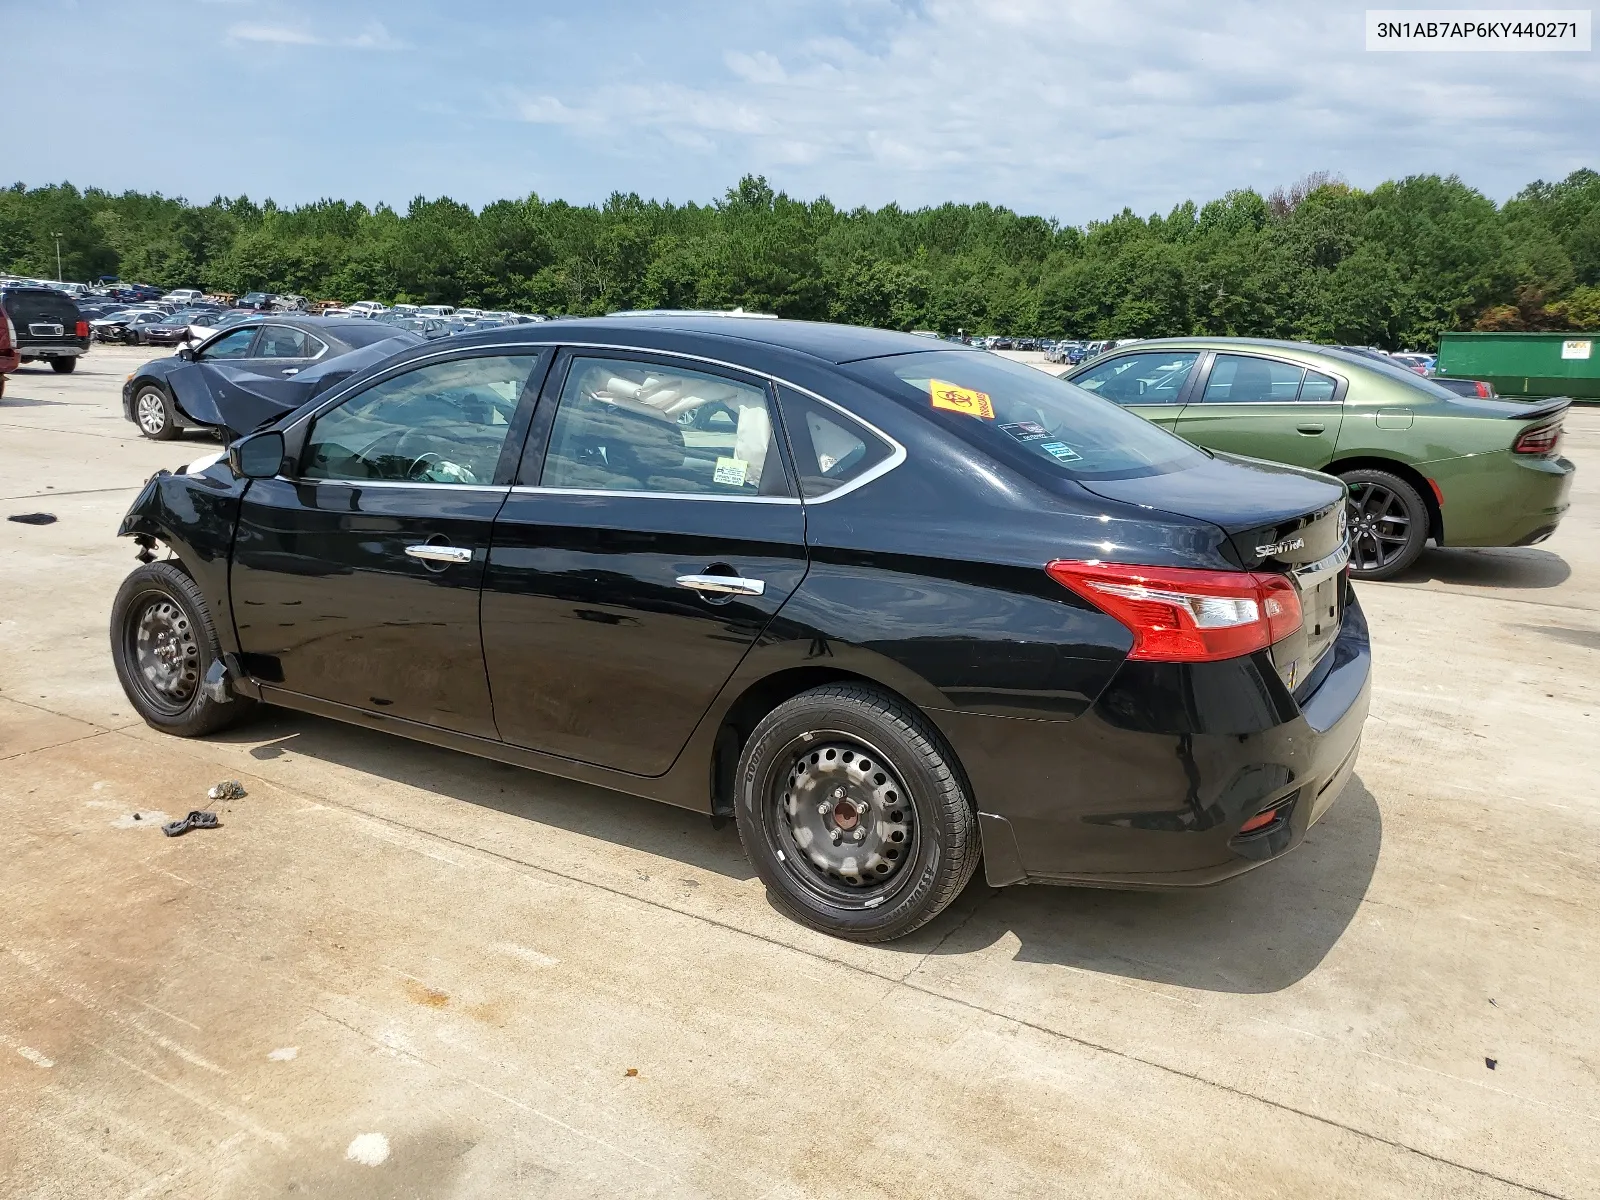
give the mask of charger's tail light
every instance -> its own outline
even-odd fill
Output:
[[[1057,560],[1046,565],[1048,575],[1131,629],[1135,639],[1129,658],[1173,662],[1215,661],[1249,654],[1270,646],[1299,630],[1303,621],[1298,593],[1288,577],[1265,573],[1124,565],[1096,562]]]
[[[1515,440],[1512,447],[1513,453],[1533,455],[1549,455],[1556,452],[1563,430],[1563,420],[1556,421],[1526,429]]]

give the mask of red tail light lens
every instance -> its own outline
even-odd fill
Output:
[[[1216,661],[1241,656],[1268,647],[1302,627],[1302,613],[1298,594],[1290,580],[1280,575],[1056,560],[1046,565],[1048,575],[1127,626],[1136,637],[1130,659],[1178,662]]]
[[[1536,455],[1547,455],[1555,453],[1562,434],[1563,424],[1560,420],[1548,424],[1531,428],[1522,432],[1515,441],[1512,448],[1514,453]]]
[[[1486,382],[1482,381],[1475,381],[1476,394],[1480,398],[1491,398],[1491,390]]]
[[[89,337],[89,330],[87,321],[81,319],[76,323],[75,332],[75,337],[82,339]]]

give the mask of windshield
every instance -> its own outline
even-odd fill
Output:
[[[1118,479],[1168,473],[1199,465],[1206,457],[1192,445],[1110,402],[1036,368],[985,353],[940,350],[865,360],[847,368],[947,429],[1001,461],[1082,480]]]

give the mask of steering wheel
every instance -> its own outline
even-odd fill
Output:
[[[393,456],[408,461],[404,471],[404,479],[419,482],[429,467],[444,460],[437,452],[420,449],[418,443],[426,439],[426,433],[417,429],[411,429],[404,432],[394,444]]]

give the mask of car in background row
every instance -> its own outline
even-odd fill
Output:
[[[1216,457],[1036,368],[908,334],[806,322],[662,313],[499,328],[420,345],[384,361],[209,459],[150,479],[118,530],[139,541],[141,558],[112,603],[110,655],[131,704],[154,729],[189,738],[219,731],[265,701],[730,818],[779,911],[837,937],[880,942],[918,929],[953,901],[982,862],[990,886],[1031,882],[1178,888],[1209,884],[1280,858],[1330,809],[1354,771],[1371,689],[1368,627],[1345,575],[1344,488],[1316,472]],[[715,405],[732,419],[687,425],[681,415]]]
[[[1526,546],[1549,538],[1568,509],[1574,466],[1558,452],[1568,400],[1529,404],[1458,395],[1388,359],[1308,344],[1240,338],[1155,339],[1112,352],[1066,373],[1065,378],[1209,450],[1310,468],[1340,477],[1348,487],[1353,575],[1370,579],[1389,579],[1411,566],[1431,537],[1440,546]]]
[[[90,326],[94,337],[101,341],[135,345],[143,343],[143,330],[159,325],[167,319],[167,314],[159,309],[123,309],[92,320]]]
[[[417,334],[364,320],[297,317],[254,318],[215,333],[197,347],[180,349],[176,355],[146,363],[126,378],[122,393],[124,414],[148,439],[171,440],[188,427],[208,428],[227,438],[237,437],[295,408],[372,363],[424,340]]]
[[[46,360],[55,372],[65,374],[75,370],[78,357],[88,352],[90,345],[90,328],[71,297],[53,287],[23,286],[0,286],[0,307],[11,324],[10,339],[22,364]]]
[[[1434,376],[1429,376],[1431,382],[1457,395],[1486,399],[1498,399],[1498,394],[1490,382],[1480,380]]]

